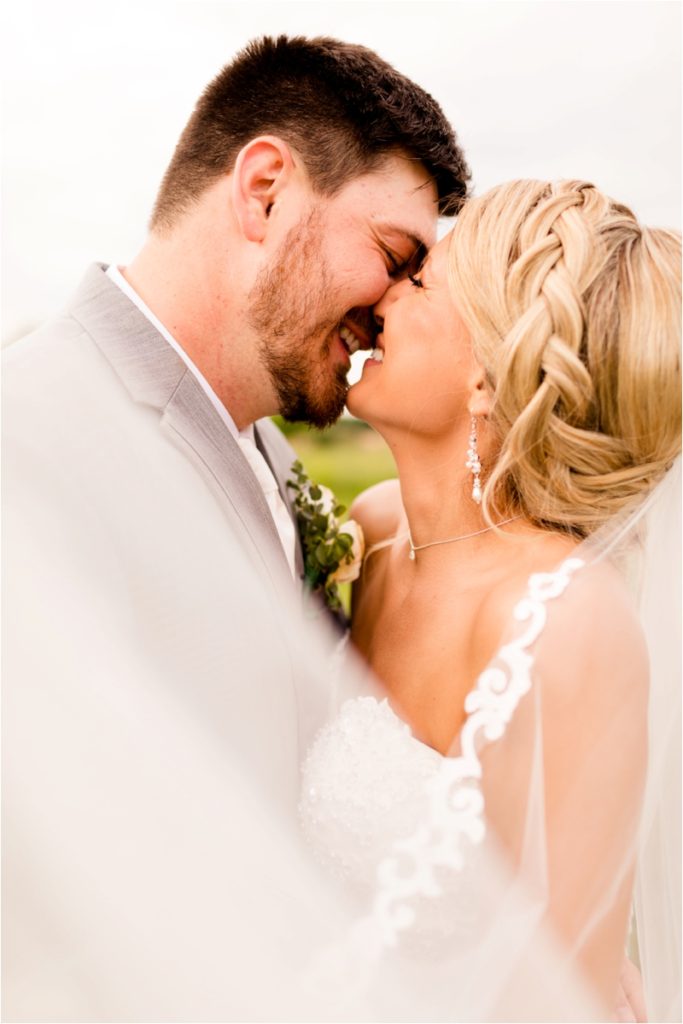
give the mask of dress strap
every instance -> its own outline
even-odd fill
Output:
[[[409,535],[407,531],[403,532],[404,533],[397,534],[383,540],[379,541],[372,545],[366,550],[363,561],[363,571],[368,558],[372,555],[377,552],[393,545],[395,543],[407,539]]]

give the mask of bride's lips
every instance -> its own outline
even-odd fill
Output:
[[[372,349],[372,354],[364,361],[364,367],[377,367],[382,365],[384,358],[384,350],[382,334],[378,334],[374,340],[374,346]]]

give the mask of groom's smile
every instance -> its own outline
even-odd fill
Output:
[[[370,310],[357,308],[351,311],[342,321],[338,329],[339,338],[341,345],[348,357],[348,361],[350,366],[350,356],[361,350],[370,350],[373,346],[373,340],[376,333]]]

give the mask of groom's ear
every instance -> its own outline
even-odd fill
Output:
[[[288,145],[281,139],[275,136],[260,136],[250,141],[238,154],[233,172],[232,195],[235,214],[244,237],[249,241],[260,242],[264,240],[272,210],[292,176],[294,169],[294,161]]]

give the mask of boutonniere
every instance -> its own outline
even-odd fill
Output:
[[[295,494],[294,504],[304,557],[304,584],[310,592],[322,591],[327,603],[332,610],[338,610],[341,606],[337,584],[355,580],[359,577],[364,551],[364,539],[362,529],[353,519],[341,524],[340,518],[346,510],[329,488],[313,483],[304,472],[302,464],[298,460],[293,463],[291,470],[295,479],[287,480],[287,485]]]

